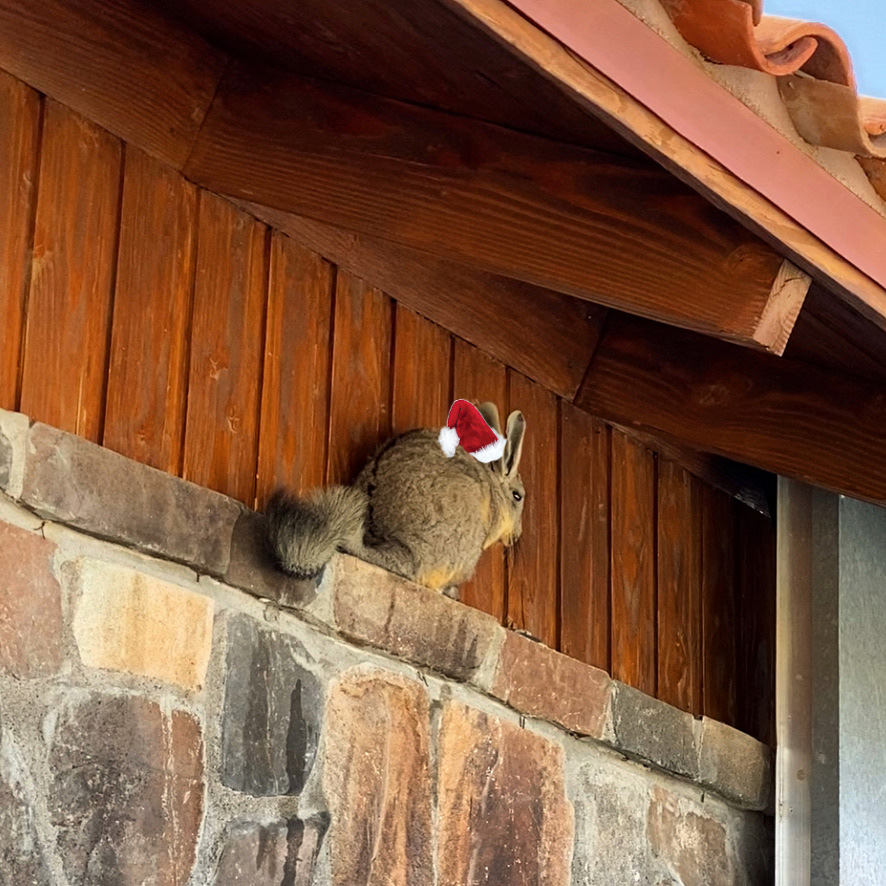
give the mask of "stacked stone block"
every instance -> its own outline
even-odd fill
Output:
[[[227,498],[122,458],[70,435],[0,411],[0,886],[107,884],[165,886],[400,886],[620,884],[758,884],[771,880],[771,763],[769,749],[722,724],[689,716],[502,627],[481,613],[345,556],[334,560],[319,583],[289,581],[273,569],[264,546],[260,518]]]

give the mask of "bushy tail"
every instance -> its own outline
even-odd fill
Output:
[[[299,499],[281,490],[274,493],[266,509],[271,547],[283,571],[299,578],[311,578],[317,575],[337,550],[358,551],[362,545],[368,501],[365,493],[352,487],[333,486],[325,489],[317,490],[307,499]]]

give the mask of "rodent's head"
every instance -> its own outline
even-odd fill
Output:
[[[523,414],[519,411],[514,411],[508,416],[506,436],[507,440],[502,459],[489,465],[502,489],[503,507],[498,526],[494,527],[494,537],[489,541],[500,541],[506,546],[512,546],[520,537],[522,530],[522,517],[525,500],[525,487],[518,471],[523,446],[526,424]],[[501,434],[501,427],[497,406],[488,402],[479,405],[478,409],[491,427]]]

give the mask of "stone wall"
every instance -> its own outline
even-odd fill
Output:
[[[771,762],[769,749],[714,720],[698,720],[498,625],[495,619],[350,558],[337,557],[318,584],[287,580],[271,568],[261,543],[260,518],[227,499],[15,414],[0,414],[0,884],[276,886],[393,886],[623,884],[760,884],[771,882]]]

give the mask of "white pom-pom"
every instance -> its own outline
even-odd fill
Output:
[[[459,442],[459,437],[455,428],[447,427],[443,427],[440,432],[438,439],[440,445],[445,455],[450,458],[454,456]]]

